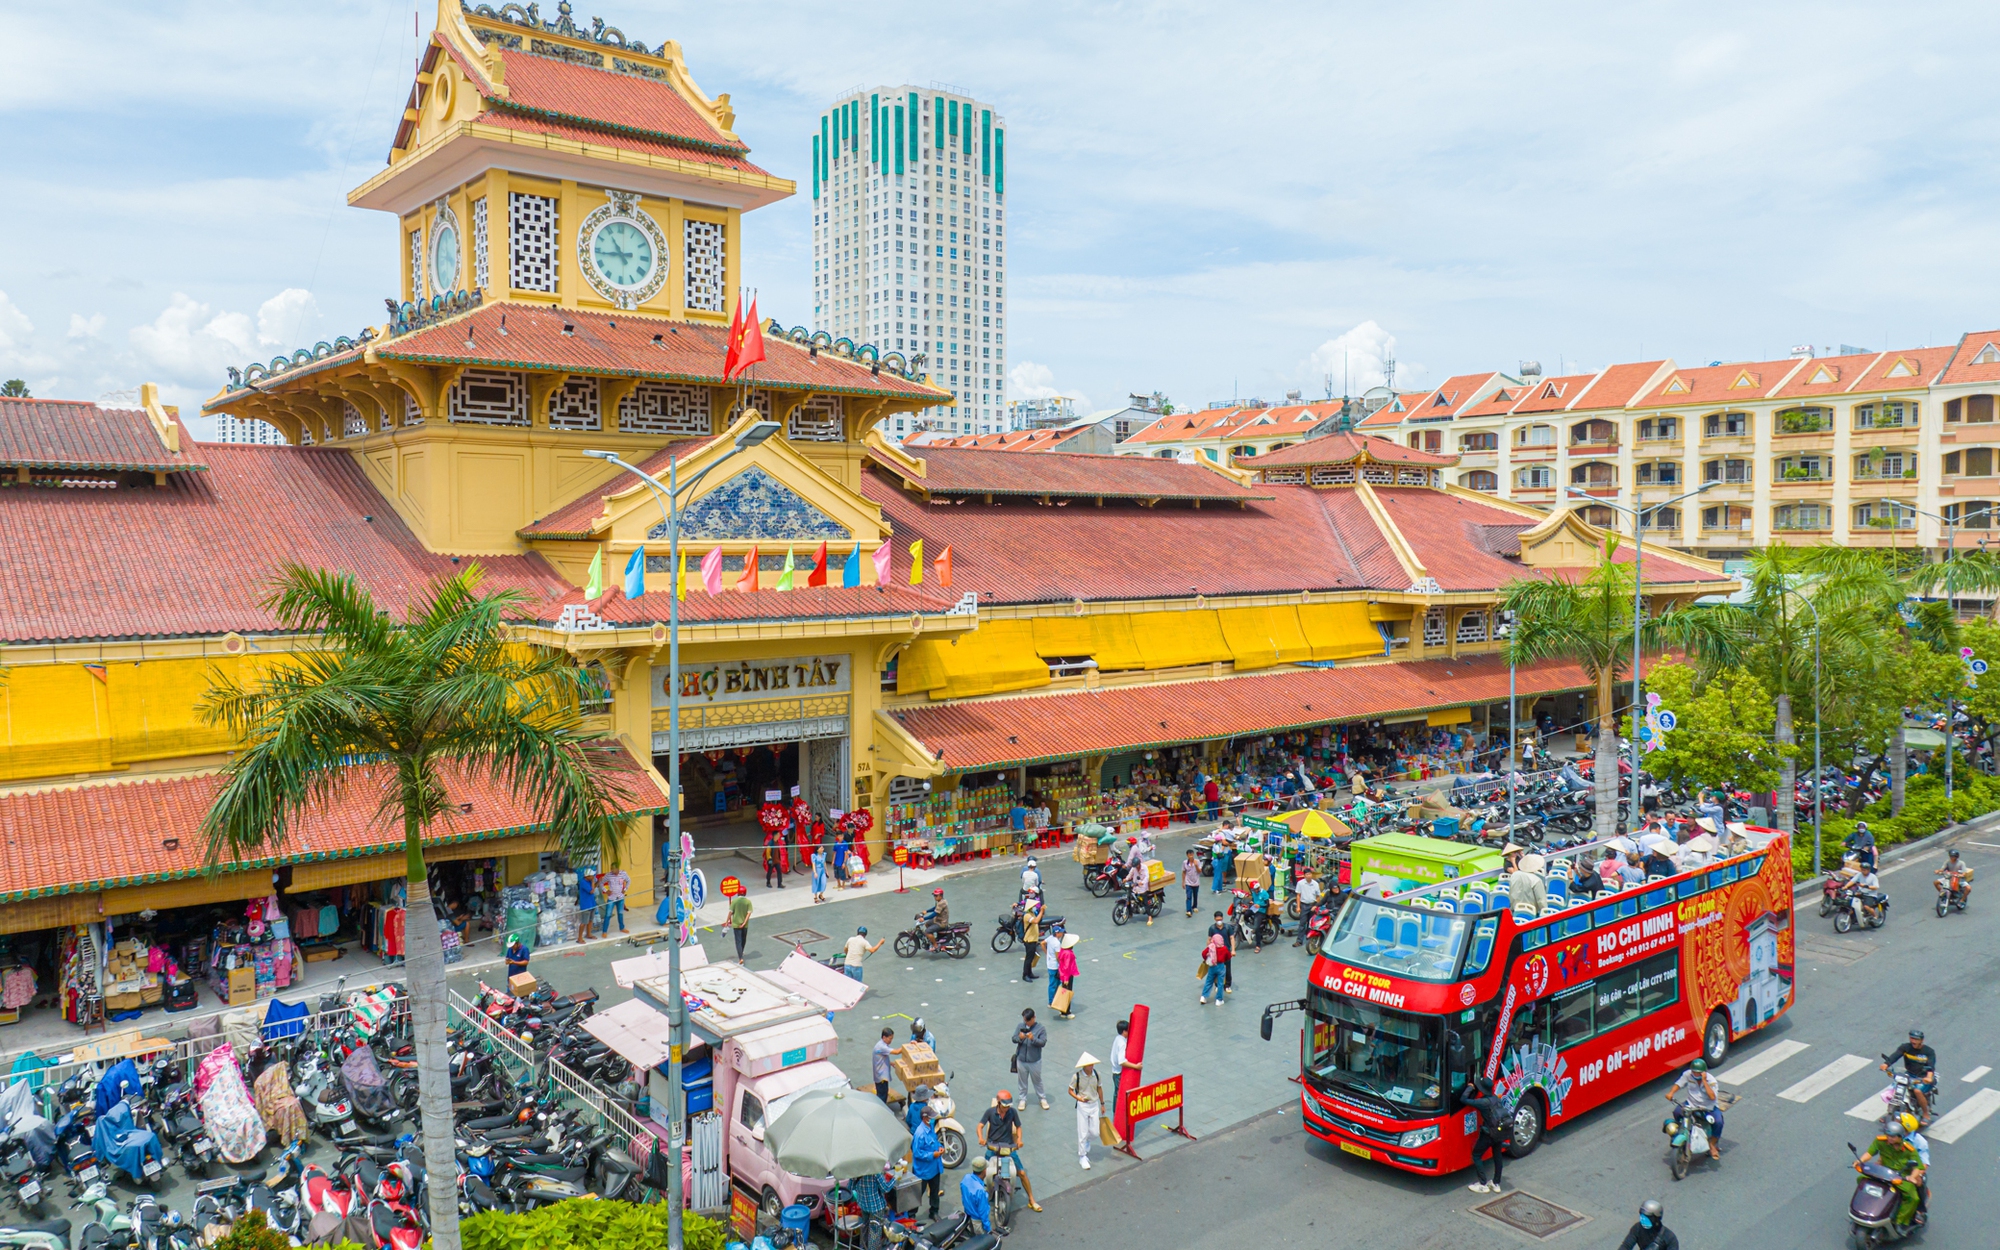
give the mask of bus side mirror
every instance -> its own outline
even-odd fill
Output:
[[[1272,1040],[1273,1028],[1273,1019],[1268,1007],[1260,1019],[1260,1032],[1262,1040],[1268,1042]]]

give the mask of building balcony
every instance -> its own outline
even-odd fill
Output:
[[[1772,443],[1773,449],[1781,449],[1787,452],[1799,452],[1832,448],[1835,435],[1830,427],[1822,430],[1774,433]]]
[[[1945,426],[1940,435],[1941,443],[1945,445],[1985,444],[2000,443],[2000,423],[1956,423]],[[1876,432],[1871,431],[1868,437],[1873,438]]]
[[[1794,478],[1788,477],[1774,479],[1771,483],[1771,494],[1773,498],[1790,500],[1816,498],[1824,495],[1830,486],[1831,479],[1823,474],[1814,476]]]
[[[1989,498],[2000,497],[2000,477],[1991,476],[1977,477],[1961,477],[1946,477],[1939,487],[1939,493],[1944,496],[1962,498]]]
[[[1496,468],[1498,463],[1498,452],[1491,449],[1460,452],[1459,468]]]
[[[1552,488],[1536,488],[1516,487],[1511,493],[1511,498],[1515,501],[1540,506],[1553,503],[1556,497],[1556,491]]]
[[[1620,441],[1615,437],[1596,439],[1572,439],[1568,445],[1572,455],[1593,455],[1616,451]]]
[[[1857,427],[1850,434],[1852,445],[1858,448],[1865,446],[1885,446],[1893,448],[1914,446],[1919,439],[1919,429],[1914,423],[1898,426],[1875,426]],[[1945,441],[1950,441],[1949,434],[1958,427],[1946,427]]]
[[[1534,445],[1530,446],[1516,445],[1510,450],[1510,461],[1517,463],[1533,463],[1554,461],[1558,449],[1552,445]]]
[[[1731,449],[1737,447],[1750,448],[1754,443],[1754,436],[1748,432],[1737,434],[1704,434],[1700,442],[1703,448]]]
[[[1900,497],[1914,495],[1919,487],[1919,480],[1914,474],[1902,475],[1876,475],[1856,473],[1850,478],[1850,487],[1857,497],[1870,493]]]

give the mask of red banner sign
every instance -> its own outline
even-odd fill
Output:
[[[1183,1076],[1175,1075],[1164,1080],[1138,1088],[1127,1095],[1124,1108],[1128,1122],[1135,1124],[1142,1120],[1180,1109],[1183,1103]]]

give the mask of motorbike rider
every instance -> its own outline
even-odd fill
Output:
[[[1898,1118],[1905,1131],[1905,1141],[1918,1156],[1924,1170],[1924,1177],[1918,1180],[1919,1194],[1918,1219],[1924,1219],[1927,1213],[1929,1190],[1927,1175],[1931,1161],[1928,1141],[1919,1131],[1919,1122],[1915,1115],[1905,1112]]]
[[[1723,1117],[1719,1103],[1719,1092],[1715,1079],[1708,1073],[1705,1059],[1697,1058],[1679,1078],[1665,1096],[1668,1101],[1687,1114],[1698,1115],[1707,1123],[1709,1139],[1709,1158],[1720,1160],[1719,1142],[1723,1129]]]
[[[941,886],[933,890],[934,903],[923,915],[920,927],[920,935],[935,949],[939,947],[940,936],[949,925],[949,909],[944,890]]]
[[[1860,860],[1860,872],[1853,880],[1852,885],[1857,914],[1865,923],[1876,924],[1881,922],[1881,912],[1886,909],[1888,901],[1882,890],[1880,881],[1871,857]]]
[[[1844,841],[1843,846],[1846,851],[1857,856],[1866,870],[1872,871],[1876,865],[1877,855],[1877,846],[1873,835],[1865,821],[1857,821],[1855,828]]]
[[[1040,894],[1042,881],[1036,858],[1029,855],[1021,873],[1021,894],[1024,898],[1030,894]]]
[[[1858,1172],[1870,1160],[1877,1162],[1897,1175],[1894,1185],[1901,1198],[1894,1216],[1895,1223],[1908,1227],[1924,1218],[1916,1212],[1922,1196],[1920,1186],[1926,1171],[1921,1157],[1908,1140],[1908,1132],[1900,1121],[1891,1121],[1875,1139],[1868,1152],[1860,1156],[1855,1166]]]
[[[1677,1236],[1664,1225],[1663,1205],[1658,1199],[1647,1199],[1640,1205],[1638,1222],[1633,1225],[1619,1245],[1618,1250],[1680,1250]]]
[[[1925,1035],[1922,1030],[1912,1028],[1907,1041],[1890,1053],[1887,1062],[1877,1066],[1884,1072],[1892,1071],[1890,1065],[1898,1060],[1903,1062],[1906,1075],[1910,1078],[1913,1095],[1917,1101],[1920,1120],[1927,1123],[1931,1118],[1930,1095],[1936,1084],[1937,1053],[1925,1043]]]
[[[1939,889],[1946,890],[1955,888],[1962,889],[1968,903],[1974,874],[1972,867],[1962,861],[1959,849],[1953,848],[1948,851],[1948,858],[1936,873]]]

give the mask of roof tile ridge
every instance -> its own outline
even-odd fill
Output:
[[[1353,488],[1362,500],[1371,517],[1376,523],[1413,585],[1430,575],[1407,538],[1389,515],[1385,505],[1368,482],[1357,480]]]
[[[1793,378],[1809,364],[1813,362],[1814,358],[1808,355],[1797,360],[1793,365],[1774,386],[1768,388],[1760,398],[1776,398],[1781,390],[1790,384]]]
[[[1857,371],[1853,380],[1845,387],[1841,388],[1838,393],[1845,394],[1853,393],[1864,378],[1868,378],[1881,363],[1892,355],[1896,354],[1893,349],[1885,349],[1875,354],[1865,367]]]

